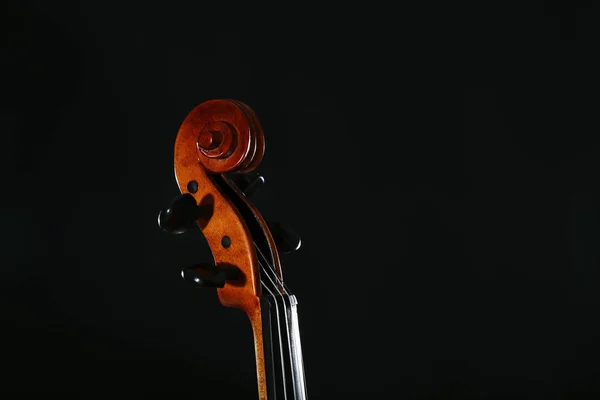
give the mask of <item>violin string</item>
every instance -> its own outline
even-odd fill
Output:
[[[262,275],[266,275],[269,281],[272,285],[271,287],[274,292],[281,295],[286,295],[288,294],[286,290],[285,289],[281,290],[282,286],[277,284],[277,279],[275,279],[267,272],[270,271],[266,268],[264,266],[259,260],[258,262],[260,267],[263,271]]]
[[[259,255],[261,256],[264,262],[269,268],[275,277],[277,281],[281,286],[286,294],[291,292],[285,283],[279,277],[276,272],[274,267],[270,265],[269,261],[267,259],[263,253],[260,249],[255,242],[255,246]]]
[[[273,286],[272,287],[273,291],[276,292],[278,294],[287,294],[282,292],[281,291],[278,286],[275,282],[270,275],[271,274],[265,273],[266,276]],[[263,280],[261,278],[261,283],[267,288],[272,295],[273,295],[273,292],[271,292],[265,284]],[[266,270],[260,261],[258,261],[259,265],[261,268],[262,269],[266,271]]]
[[[265,256],[256,243],[254,243],[257,253],[262,259],[264,264],[268,266],[270,271],[274,276],[277,282],[283,287],[283,283],[277,275],[277,274],[274,267],[272,266],[271,265]],[[260,259],[259,261],[258,259],[259,263],[260,265]]]
[[[264,274],[268,277],[269,281],[273,284],[273,290],[279,294],[287,294],[286,288],[283,286],[282,282],[277,275],[272,267],[264,259],[261,263],[261,260],[257,260],[260,267]],[[283,292],[281,289],[279,288],[283,288]],[[267,265],[265,268],[265,264]]]
[[[261,282],[263,285],[271,295],[273,297],[273,301],[275,305],[276,316],[277,320],[277,327],[279,339],[279,348],[281,360],[282,374],[283,379],[281,380],[283,387],[284,399],[287,400],[286,380],[285,373],[285,366],[283,353],[282,342],[282,337],[280,323],[280,319],[279,308],[276,300],[275,295],[264,283],[261,278]],[[284,310],[286,313],[288,312]],[[285,302],[284,307],[285,309]]]
[[[288,295],[288,291],[279,284],[277,284],[277,280],[278,281],[280,282],[270,268],[266,268],[263,264],[262,262],[258,261],[259,265],[263,271],[263,275],[266,275],[269,280],[273,286],[271,288],[278,294],[285,295],[283,294]],[[269,270],[271,270],[271,273],[269,273]],[[274,278],[272,276],[273,274]]]

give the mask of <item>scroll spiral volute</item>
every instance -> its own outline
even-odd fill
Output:
[[[264,135],[260,124],[253,110],[243,103],[235,100],[211,100],[201,104],[191,111],[181,127],[186,133],[181,137],[186,139],[187,145],[194,145],[197,159],[209,173],[246,172],[254,170],[260,163],[264,154]],[[193,151],[189,147],[186,151]]]

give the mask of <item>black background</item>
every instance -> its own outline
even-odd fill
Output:
[[[2,391],[75,392],[83,398],[127,393],[135,397],[162,391],[169,398],[256,398],[252,335],[244,313],[221,306],[214,290],[192,290],[179,278],[180,267],[210,259],[210,251],[199,231],[173,238],[157,229],[156,213],[178,194],[173,173],[173,144],[179,126],[192,107],[212,98],[234,98],[248,103],[260,117],[266,136],[266,155],[259,169],[268,182],[254,200],[267,218],[287,223],[303,235],[304,248],[283,260],[286,280],[299,300],[309,398],[580,398],[599,390],[599,268],[598,117],[597,7],[590,2],[535,2],[517,7],[426,3],[420,9],[402,3],[382,8],[373,3],[331,5],[300,3],[105,2],[24,2],[5,0],[0,4],[0,87],[2,260],[0,264],[0,387]]]

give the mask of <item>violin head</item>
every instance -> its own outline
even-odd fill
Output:
[[[211,100],[196,106],[183,121],[175,141],[175,174],[179,188],[187,203],[192,198],[198,208],[203,208],[206,212],[197,212],[196,219],[211,249],[217,268],[224,266],[234,266],[243,277],[243,285],[226,282],[222,287],[216,285],[222,305],[240,308],[248,312],[256,309],[261,292],[260,270],[267,263],[277,271],[278,279],[282,279],[276,245],[267,225],[258,212],[249,202],[247,194],[260,185],[255,181],[248,181],[245,185],[228,177],[233,173],[237,176],[248,176],[260,164],[265,152],[264,134],[258,118],[249,106],[237,100]],[[190,209],[185,209],[181,218],[175,220],[180,221],[191,215]],[[238,185],[242,185],[246,194]],[[258,181],[264,182],[261,176]],[[165,223],[171,221],[164,218]]]
[[[196,287],[216,288],[221,304],[241,309],[249,316],[254,335],[260,400],[266,400],[267,386],[267,370],[264,366],[271,362],[272,334],[283,320],[270,318],[270,306],[260,307],[266,303],[277,307],[277,302],[289,310],[280,314],[286,324],[295,326],[295,298],[287,289],[283,281],[279,252],[289,253],[298,249],[301,242],[299,236],[289,228],[277,223],[268,224],[248,199],[265,181],[262,176],[253,172],[262,160],[265,150],[265,142],[261,124],[253,111],[244,103],[234,100],[211,100],[198,105],[185,117],[175,140],[174,164],[175,174],[181,195],[159,213],[159,226],[168,233],[181,234],[195,224],[201,229],[212,252],[214,263],[198,264],[182,270],[182,277]],[[301,382],[299,350],[289,354],[296,372],[294,376]],[[300,348],[298,335],[290,334],[296,350]],[[304,383],[295,385],[302,395],[296,398],[304,398]],[[271,367],[271,382],[274,377]]]

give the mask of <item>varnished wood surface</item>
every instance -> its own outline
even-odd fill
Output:
[[[259,400],[267,400],[264,353],[260,304],[259,298],[261,294],[260,271],[253,239],[245,222],[237,209],[219,190],[212,180],[210,175],[228,172],[244,172],[253,170],[261,161],[265,149],[263,132],[257,117],[251,109],[242,102],[230,100],[211,100],[197,106],[188,115],[183,122],[177,135],[175,147],[175,174],[181,193],[189,193],[188,186],[189,181],[197,181],[198,189],[193,195],[197,203],[213,210],[197,221],[212,251],[216,265],[220,267],[237,267],[241,273],[241,278],[234,282],[227,282],[223,288],[218,289],[218,296],[224,306],[239,308],[248,315],[254,335]],[[264,230],[275,259],[274,265],[280,278],[281,269],[274,241],[264,220],[256,208],[248,203]],[[224,247],[222,241],[225,236],[230,238],[230,247]]]

